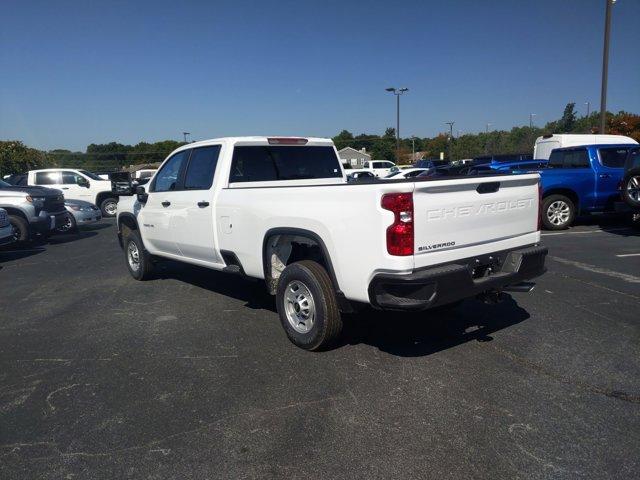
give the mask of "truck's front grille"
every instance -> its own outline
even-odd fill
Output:
[[[54,197],[46,197],[44,201],[43,210],[48,213],[56,213],[65,210],[64,201],[64,197],[61,195]]]

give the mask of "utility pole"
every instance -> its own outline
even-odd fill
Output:
[[[602,77],[601,90],[600,121],[600,134],[606,134],[606,100],[607,90],[608,72],[609,50],[609,46],[611,22],[611,10],[612,6],[615,2],[615,0],[605,0],[606,4],[603,55]]]
[[[450,131],[449,140],[448,157],[448,159],[450,163],[452,159],[451,157],[453,138],[453,133],[452,135],[453,129],[453,125],[455,124],[455,120],[450,122],[445,122],[445,124],[449,125]]]
[[[486,131],[487,135],[489,131],[489,127],[493,124],[491,123],[487,123],[486,126]]]
[[[587,111],[586,116],[588,118],[590,115],[590,102],[588,101],[584,103],[587,107]]]
[[[529,118],[529,127],[530,129],[533,128],[533,116],[537,116],[536,115],[535,113],[530,113]]]
[[[412,159],[411,163],[413,164],[415,161],[415,136],[413,136],[411,137],[412,143]]]
[[[404,87],[398,89],[394,87],[390,87],[385,89],[387,91],[392,93],[396,96],[397,102],[397,115],[396,138],[396,161],[399,161],[400,143],[400,96],[408,90],[408,88]]]
[[[187,136],[190,135],[190,132],[181,132],[183,133],[183,137],[184,143],[187,143]]]

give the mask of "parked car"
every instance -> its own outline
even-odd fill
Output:
[[[111,180],[106,180],[86,170],[78,169],[63,169],[46,169],[29,171],[27,181],[28,185],[38,185],[58,188],[63,191],[66,199],[87,201],[99,206],[104,217],[114,217],[117,209],[118,196],[111,191]]]
[[[215,139],[187,144],[172,152],[149,184],[138,188],[136,196],[121,197],[117,217],[118,233],[129,273],[137,280],[146,280],[153,274],[154,258],[166,258],[264,280],[270,294],[275,295],[280,321],[291,342],[310,351],[326,346],[339,335],[342,327],[341,312],[354,311],[357,305],[369,304],[378,309],[420,310],[447,305],[477,295],[496,301],[501,290],[512,288],[529,290],[532,286],[519,284],[543,273],[547,249],[540,245],[538,186],[539,174],[428,180],[407,179],[397,182],[368,182],[348,184],[332,140],[319,138],[241,137]]]
[[[66,200],[64,204],[66,209],[69,213],[67,220],[67,222],[56,229],[58,233],[74,233],[78,231],[80,226],[88,225],[101,220],[102,216],[101,210],[95,205],[88,202],[77,200]]]
[[[396,180],[416,177],[421,174],[429,171],[429,169],[421,168],[408,168],[393,172],[386,176],[381,179],[384,180]]]
[[[364,169],[369,170],[377,177],[383,177],[391,173],[392,168],[397,168],[394,162],[383,160],[375,160],[371,161],[364,161]]]
[[[621,185],[622,200],[632,209],[632,211],[640,213],[640,148],[630,148],[625,162],[623,178]]]
[[[554,149],[572,147],[595,145],[636,145],[639,143],[632,138],[620,135],[588,134],[549,134],[537,138],[534,145],[533,159],[548,160],[551,154]]]
[[[20,187],[12,185],[0,180],[0,207],[5,209],[9,215],[9,219],[14,231],[15,241],[25,242],[32,239],[37,235],[48,235],[55,232],[56,228],[66,222],[68,214],[64,207],[64,196],[60,190],[42,187]]]
[[[0,207],[0,246],[5,246],[15,242],[15,238],[14,231],[9,219],[9,216],[6,210]]]
[[[579,214],[585,214],[614,212],[620,197],[618,187],[622,179],[625,160],[632,145],[626,144],[599,145],[584,146],[554,149],[550,156],[547,168],[540,170],[542,193],[543,212],[542,221],[545,228],[551,230],[560,230],[568,228]]]

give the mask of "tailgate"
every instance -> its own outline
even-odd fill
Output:
[[[443,257],[435,252],[458,250],[466,250],[460,253],[463,257],[494,251],[492,244],[530,234],[538,230],[538,218],[539,200],[538,185],[539,175],[535,174],[500,176],[474,177],[437,181],[415,182],[414,201],[415,267],[432,264],[433,257]]]

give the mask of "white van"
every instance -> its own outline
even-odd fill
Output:
[[[601,144],[638,144],[638,142],[629,137],[618,135],[584,134],[553,134],[541,136],[537,138],[534,145],[534,151],[533,158],[548,160],[553,149],[566,147]]]

